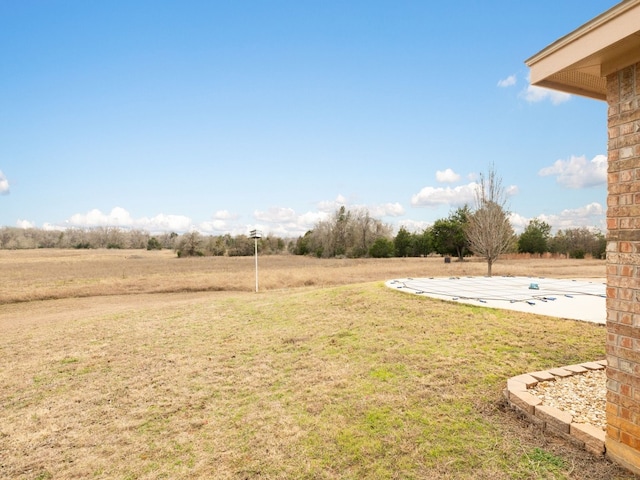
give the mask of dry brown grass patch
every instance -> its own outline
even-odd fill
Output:
[[[172,251],[116,250],[0,250],[0,261],[3,266],[4,280],[0,287],[0,303],[76,297],[152,293],[215,291],[239,291],[250,292],[255,289],[255,266],[253,257],[206,257],[178,259]],[[477,259],[445,264],[441,257],[419,258],[366,259],[322,259],[286,255],[259,257],[259,290],[274,290],[314,286],[319,287],[385,280],[402,277],[455,276],[480,276],[486,273],[486,264]],[[562,278],[605,277],[605,263],[601,260],[535,259],[504,259],[494,265],[494,275],[517,275]]]
[[[127,259],[128,251],[66,253],[62,258],[38,252],[12,252],[2,259],[22,273],[8,270],[19,286],[4,285],[2,294],[14,300],[24,296],[102,293],[97,297],[0,304],[0,453],[0,477],[16,479],[74,478],[173,479],[260,479],[416,478],[455,479],[570,478],[571,468],[586,478],[631,478],[610,464],[536,434],[502,407],[501,394],[505,379],[519,373],[602,357],[605,333],[601,326],[449,303],[405,294],[384,287],[381,281],[393,277],[482,274],[483,263],[445,264],[439,259],[397,259],[370,262],[267,257],[261,259],[263,291],[254,294],[252,259],[175,259],[166,252],[135,253],[143,258]],[[140,290],[200,288],[209,290],[233,277],[237,291],[116,295],[136,284]],[[567,277],[603,277],[604,263],[565,264]],[[528,274],[548,275],[546,265],[526,262]],[[522,264],[504,262],[502,273],[523,274]],[[565,460],[568,467],[543,464],[551,453]],[[64,288],[77,277],[87,284],[76,290]],[[327,288],[304,286],[308,281]]]

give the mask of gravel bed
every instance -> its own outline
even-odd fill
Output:
[[[606,416],[605,412],[606,402],[606,373],[604,369],[590,371],[564,378],[558,378],[554,381],[542,381],[528,391],[542,400],[543,405],[554,407],[571,414],[575,423],[588,423],[604,430],[606,426]]]

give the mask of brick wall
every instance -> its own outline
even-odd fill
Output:
[[[606,445],[607,455],[636,473],[640,473],[640,62],[608,76],[607,81],[608,125],[609,146],[608,151],[608,197],[607,224],[608,232],[607,255],[607,335],[606,346],[608,366],[607,371],[607,418]]]

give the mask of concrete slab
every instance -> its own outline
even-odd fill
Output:
[[[435,298],[493,308],[501,308],[569,319],[606,324],[606,284],[604,279],[581,280],[526,277],[495,277],[461,277],[403,278],[386,281],[388,287],[416,295],[422,295]]]

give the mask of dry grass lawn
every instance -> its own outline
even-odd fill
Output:
[[[260,257],[260,293],[254,293],[253,258],[176,259],[170,252],[112,251],[0,251],[4,275],[0,295],[0,477],[11,479],[344,479],[441,479],[634,478],[616,467],[535,430],[506,409],[500,395],[507,377],[515,374],[604,357],[605,330],[599,325],[451,303],[403,294],[383,286],[383,280],[397,277],[483,275],[483,262],[443,263],[442,259],[327,260],[293,257]],[[494,274],[584,278],[604,278],[604,261],[504,260],[494,266]]]
[[[3,267],[4,280],[0,286],[0,304],[25,301],[90,296],[148,293],[223,291],[255,291],[255,262],[253,257],[215,257],[178,259],[172,251],[118,250],[44,250],[0,250],[0,263]],[[486,264],[480,260],[470,260],[445,264],[442,258],[344,259],[319,259],[295,256],[267,256],[259,258],[259,290],[278,290],[302,287],[323,287],[392,279],[398,277],[449,276],[473,276],[486,274]],[[494,267],[494,275],[521,275],[560,278],[601,278],[605,276],[605,261],[564,259],[545,260],[535,259],[500,260]]]

